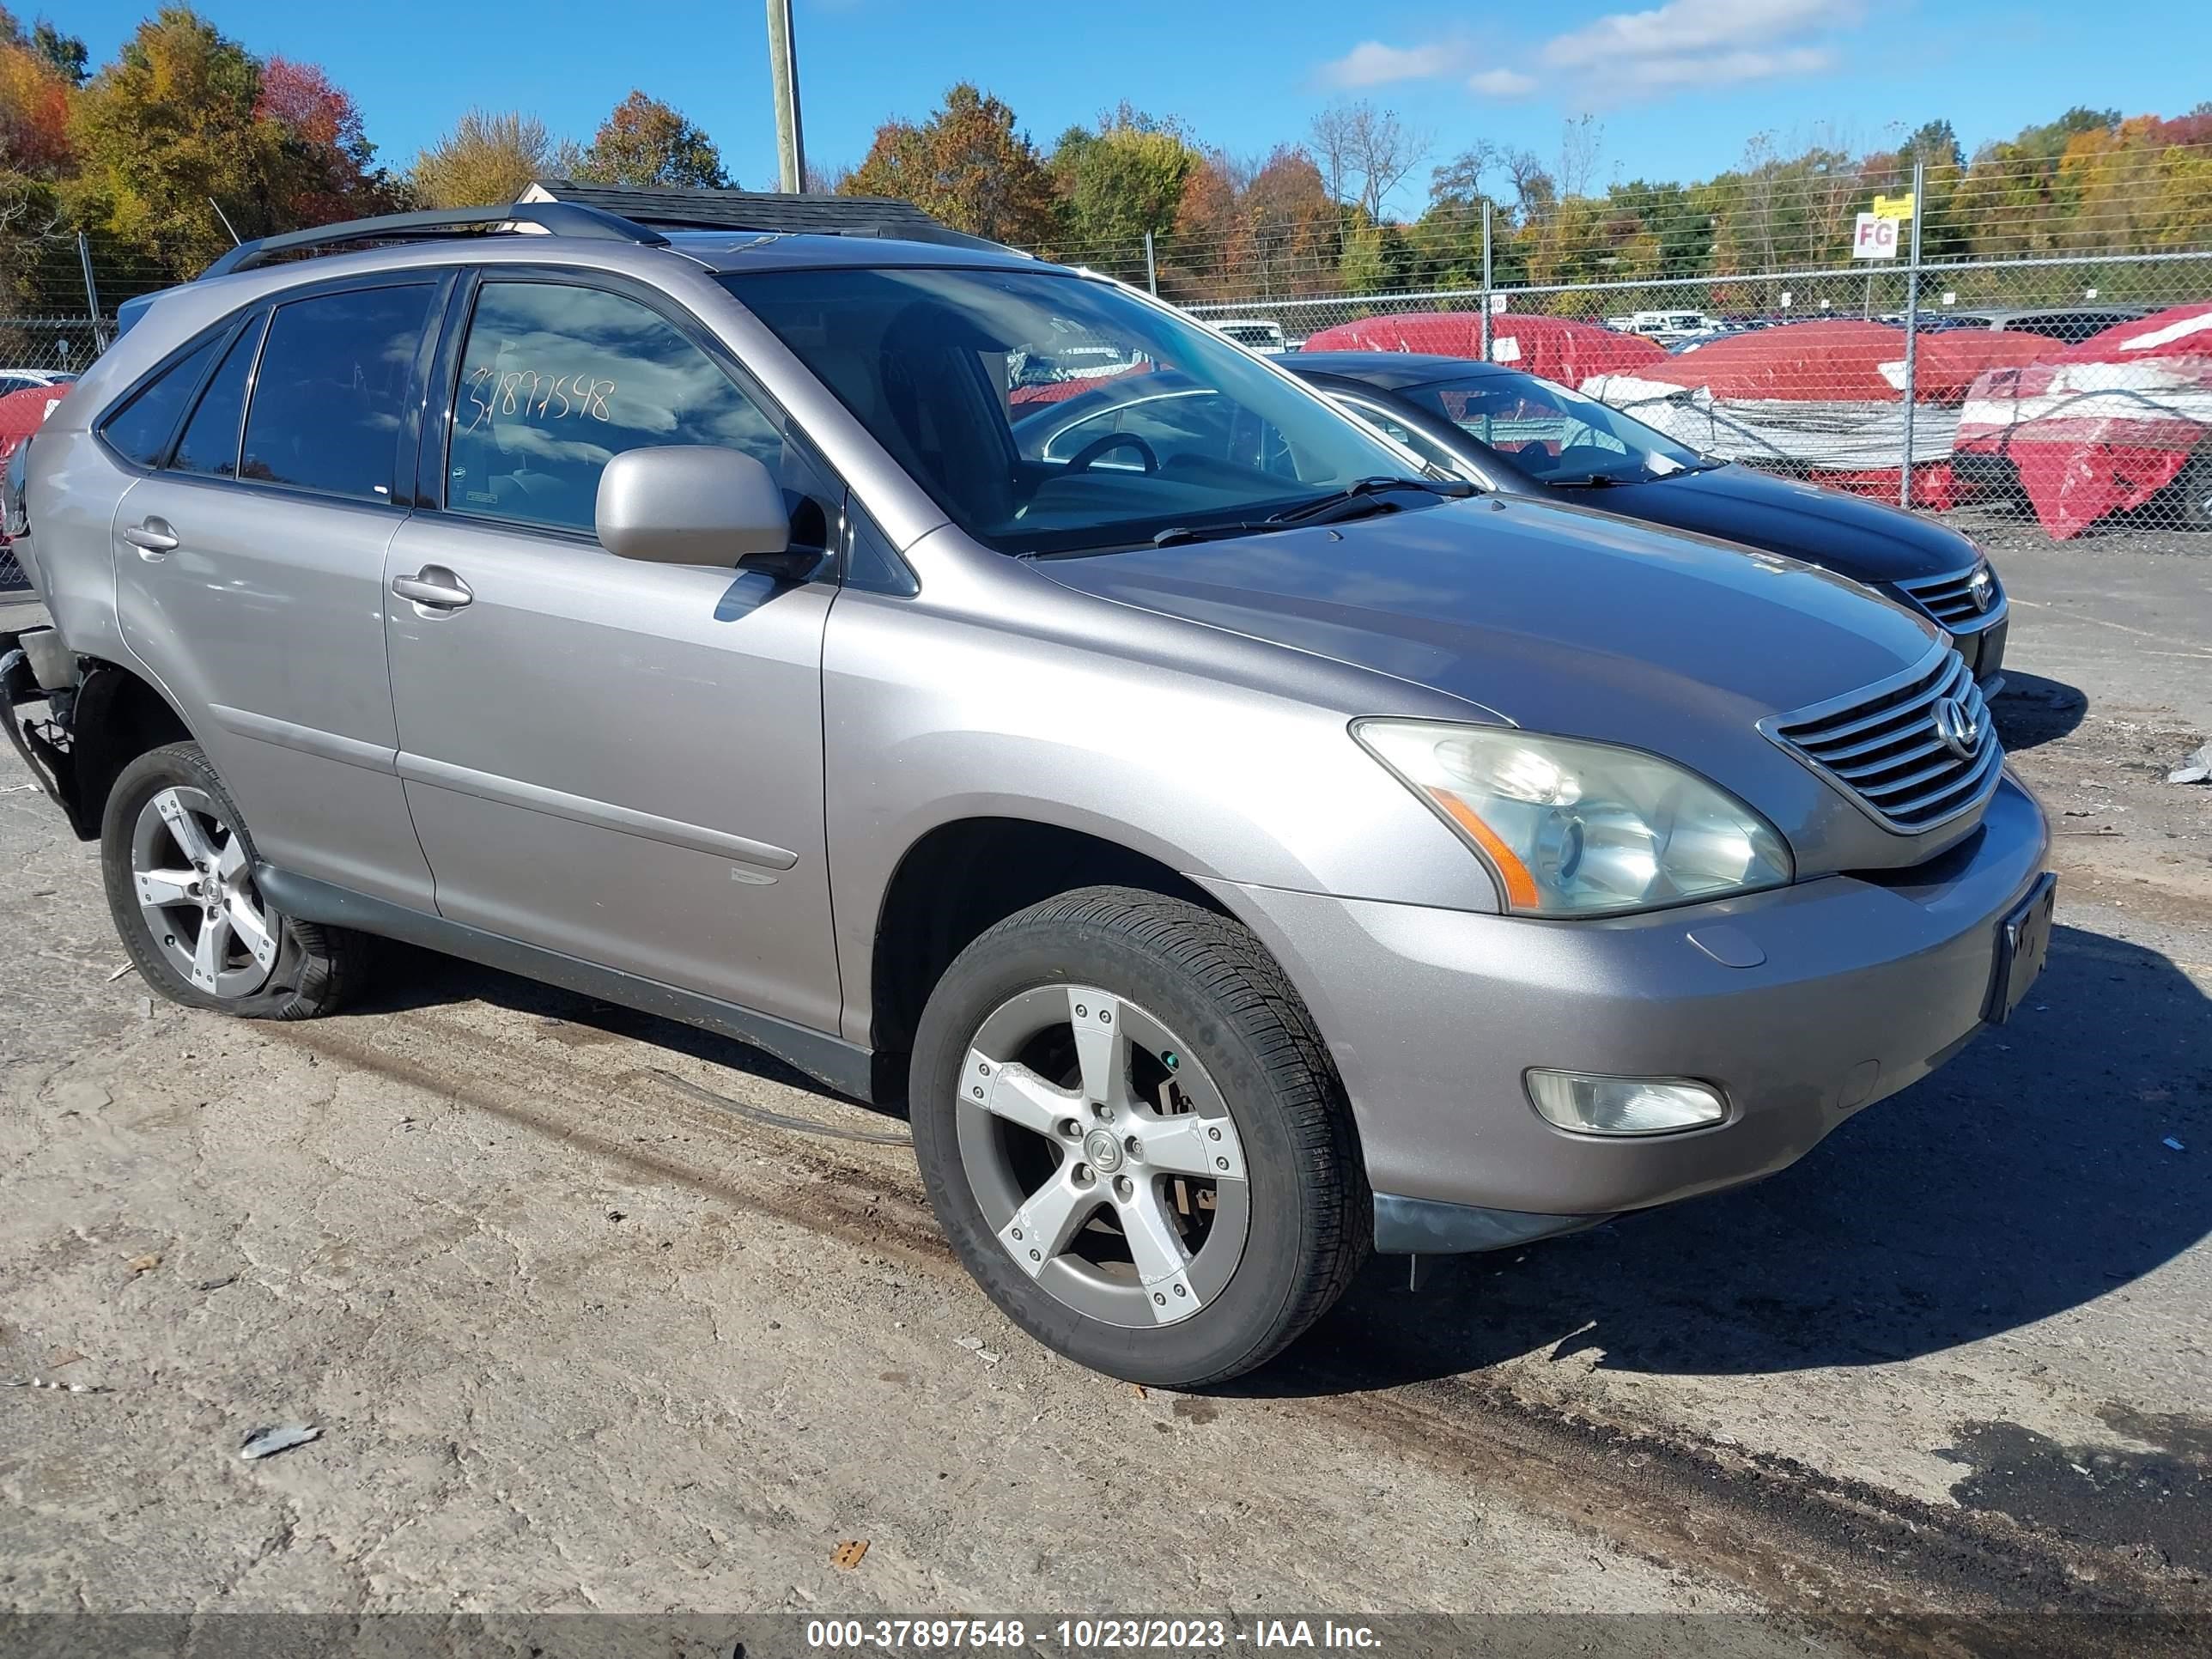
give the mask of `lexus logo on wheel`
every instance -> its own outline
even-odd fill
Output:
[[[1979,710],[1970,710],[1960,699],[1944,696],[1933,705],[1932,716],[1936,732],[1945,746],[1961,760],[1971,760],[1976,754],[1981,732]]]
[[[1967,585],[1967,595],[1978,611],[1985,613],[1993,603],[1995,595],[1994,576],[1989,568],[1985,565],[1976,569]]]

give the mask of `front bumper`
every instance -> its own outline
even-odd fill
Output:
[[[1984,696],[1995,696],[2003,685],[2002,669],[2009,619],[2008,605],[2006,612],[1987,625],[1951,635],[1954,645],[1966,662]]]
[[[2006,775],[1972,836],[1926,866],[1872,880],[1837,875],[1739,899],[1598,922],[1540,921],[1212,883],[1216,896],[1256,931],[1300,987],[1339,1066],[1355,1111],[1386,1249],[1487,1249],[1758,1179],[1792,1164],[1854,1112],[1912,1083],[1952,1057],[1990,1015],[2000,921],[2036,884],[2048,854],[2048,830],[2036,801]],[[1567,1133],[1539,1117],[1524,1095],[1523,1072],[1534,1066],[1627,1076],[1693,1078],[1720,1085],[1731,1105],[1727,1121],[1707,1128],[1644,1139]]]

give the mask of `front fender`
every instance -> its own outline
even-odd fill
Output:
[[[1488,872],[1438,820],[1349,736],[1352,718],[1405,708],[1364,677],[1273,647],[1056,590],[1076,624],[1062,629],[1040,616],[1013,629],[958,607],[847,591],[832,611],[824,645],[825,819],[848,1034],[867,1031],[875,933],[884,896],[906,853],[934,830],[967,818],[1015,818],[1085,833],[1130,849],[1194,878],[1494,913],[1500,901]]]

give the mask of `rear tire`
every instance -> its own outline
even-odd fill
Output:
[[[910,1065],[910,1110],[918,1158],[933,1208],[962,1261],[1006,1314],[1045,1345],[1088,1367],[1133,1382],[1182,1388],[1223,1382],[1264,1364],[1313,1325],[1340,1296],[1371,1249],[1372,1202],[1343,1089],[1303,1002],[1255,938],[1236,923],[1188,902],[1132,889],[1097,887],[1056,896],[999,922],[963,951],[931,993]]]
[[[244,818],[198,744],[182,741],[150,750],[125,766],[107,796],[100,848],[104,884],[121,941],[148,986],[184,1006],[250,1018],[301,1019],[336,1011],[364,978],[371,942],[361,933],[284,918],[265,905],[253,881],[254,854]]]

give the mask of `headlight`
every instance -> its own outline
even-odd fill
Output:
[[[1583,916],[1637,911],[1784,885],[1793,878],[1791,859],[1780,836],[1747,805],[1690,771],[1649,754],[1600,743],[1527,733],[1517,730],[1413,720],[1365,720],[1354,723],[1353,735],[1443,817],[1491,865],[1512,912],[1535,915]]]

